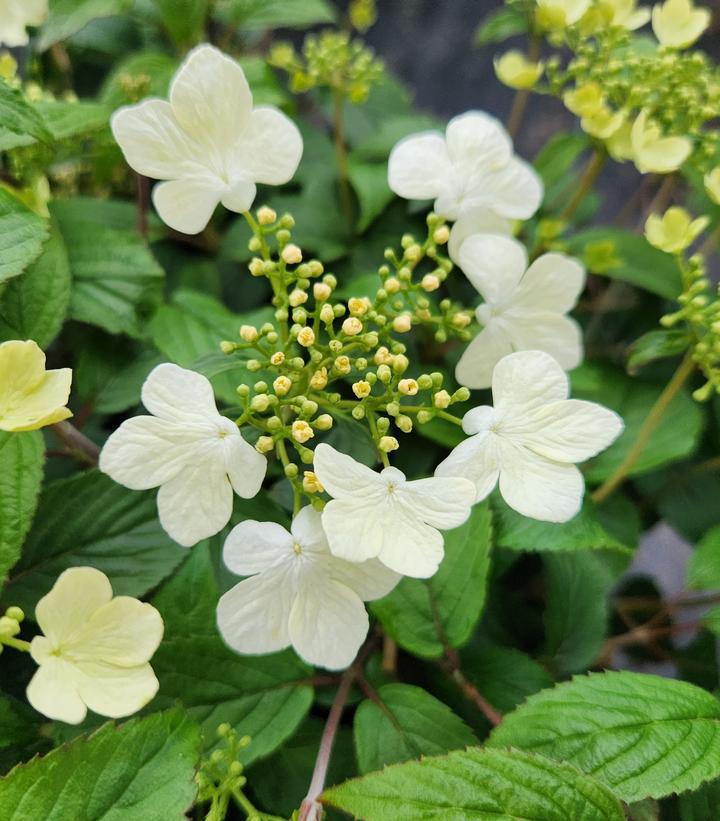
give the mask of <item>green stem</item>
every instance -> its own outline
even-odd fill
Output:
[[[288,477],[293,491],[293,517],[297,515],[301,508],[302,504],[302,494],[298,482]],[[284,439],[279,439],[276,443],[276,453],[284,468],[291,464]]]
[[[384,467],[389,467],[390,465],[388,454],[379,448],[379,443],[380,437],[377,428],[374,413],[369,410],[366,415],[372,438],[375,443],[381,461]]]
[[[20,651],[25,652],[30,652],[31,646],[30,642],[10,637],[0,638],[0,644],[8,646]]]
[[[597,178],[607,159],[607,152],[603,149],[596,148],[587,163],[583,171],[576,191],[574,195],[560,214],[559,218],[566,221],[571,219],[575,214],[587,195],[592,189]]]
[[[336,90],[334,96],[334,119],[333,123],[335,154],[340,190],[341,209],[348,224],[352,225],[352,202],[349,179],[347,152],[344,134],[344,96],[340,90]]]
[[[232,791],[232,796],[240,808],[244,811],[248,818],[254,821],[286,821],[280,817],[260,812],[244,794],[239,788]]]
[[[518,132],[524,116],[531,93],[531,89],[520,89],[516,92],[507,124],[507,130],[510,136],[514,139]],[[537,61],[540,55],[540,42],[537,37],[533,37],[530,42],[527,56],[530,61]]]

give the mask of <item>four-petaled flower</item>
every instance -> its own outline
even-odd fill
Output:
[[[576,322],[565,315],[575,304],[585,283],[585,270],[578,261],[559,253],[547,253],[528,266],[527,254],[523,245],[510,237],[487,235],[475,235],[463,242],[458,257],[458,264],[485,301],[475,311],[483,329],[470,343],[459,360],[456,370],[456,377],[459,383],[471,388],[485,388],[491,385],[494,366],[505,356],[518,350],[541,350],[551,354],[565,370],[570,370],[582,362],[583,350],[581,330]]]
[[[0,0],[0,43],[8,47],[12,48],[26,45],[30,41],[26,29],[30,26],[38,26],[44,21],[48,14],[48,0]]]
[[[369,622],[363,602],[383,597],[393,589],[401,577],[376,560],[349,562],[335,557],[330,552],[318,512],[308,505],[293,520],[290,533],[281,525],[270,522],[244,521],[232,530],[225,543],[223,557],[228,568],[237,574],[248,576],[221,597],[217,610],[218,627],[226,642],[238,652],[246,654],[271,653],[291,646],[306,663],[332,669],[342,669],[351,663],[367,634]]]
[[[263,481],[267,465],[266,459],[244,440],[237,426],[217,411],[211,384],[205,376],[166,362],[158,366],[147,377],[142,390],[142,402],[153,416],[138,416],[125,421],[108,439],[100,455],[100,469],[117,482],[137,491],[159,486],[158,505],[161,524],[171,537],[183,546],[189,546],[220,531],[231,518],[234,491],[243,498],[251,498],[257,494]]]
[[[492,382],[494,407],[485,406],[472,409],[463,417],[463,429],[470,437],[459,444],[437,468],[436,477],[465,477],[475,482],[477,502],[488,496],[498,482],[502,496],[509,505],[523,515],[544,521],[563,522],[572,519],[580,511],[584,490],[584,479],[575,463],[585,461],[609,446],[623,430],[623,422],[617,414],[595,403],[568,399],[569,387],[566,374],[550,355],[539,351],[525,351],[507,355],[495,367]]]
[[[648,110],[643,109],[635,120],[630,133],[630,138],[633,159],[638,170],[644,173],[652,173],[667,174],[681,167],[692,151],[692,142],[685,136],[664,136],[660,127],[657,123],[649,118]]]
[[[378,473],[326,444],[319,444],[315,451],[314,472],[332,499],[323,509],[322,520],[332,554],[356,563],[376,557],[390,569],[410,577],[427,578],[435,573],[444,555],[443,538],[438,529],[451,529],[460,525],[468,518],[476,494],[472,482],[461,478],[431,478],[409,481],[398,468],[388,467]]]
[[[73,372],[68,368],[53,370],[45,370],[45,355],[35,342],[13,340],[0,344],[0,430],[15,432],[35,430],[68,418],[73,415],[65,405],[68,401]]]
[[[252,204],[256,193],[256,183],[279,185],[289,181],[297,169],[302,153],[302,139],[296,124],[272,105],[253,108],[251,92],[242,69],[236,62],[210,45],[201,45],[191,51],[173,79],[168,101],[149,99],[137,105],[122,108],[113,115],[111,122],[113,133],[131,167],[140,174],[163,181],[153,189],[153,200],[160,216],[170,227],[184,233],[194,234],[204,230],[219,202],[231,211],[246,212]]]
[[[712,17],[711,12],[705,8],[697,8],[691,0],[665,0],[663,4],[654,5],[652,13],[652,24],[653,30],[659,42],[664,46],[682,49],[690,46],[703,34],[710,24]]]
[[[77,724],[84,720],[88,708],[104,716],[118,718],[137,712],[156,695],[158,683],[149,661],[160,643],[163,633],[163,620],[155,607],[128,596],[113,597],[111,585],[104,573],[91,567],[75,567],[62,572],[51,590],[37,604],[35,611],[37,622],[44,635],[33,637],[30,652],[39,667],[27,688],[27,698],[34,708],[49,718]]]

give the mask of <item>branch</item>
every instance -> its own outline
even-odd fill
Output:
[[[467,699],[477,706],[493,727],[498,726],[502,720],[502,716],[482,695],[474,684],[467,680],[460,667],[458,653],[454,648],[445,647],[445,668]]]
[[[93,467],[97,467],[100,453],[100,447],[83,434],[68,421],[61,421],[52,425],[51,428],[57,437],[66,447],[70,453],[78,459]]]

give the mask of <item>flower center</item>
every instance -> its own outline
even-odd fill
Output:
[[[296,541],[293,545],[293,549],[295,554],[298,555],[298,556],[302,554],[302,546],[297,542]]]

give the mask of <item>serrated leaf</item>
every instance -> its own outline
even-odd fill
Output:
[[[351,155],[348,164],[348,172],[350,181],[358,198],[360,212],[357,222],[357,231],[364,232],[370,225],[386,208],[394,196],[388,184],[386,163],[368,162],[358,159]]]
[[[617,799],[603,786],[568,765],[561,765],[538,756],[515,751],[510,752],[475,748],[397,765],[326,790],[321,797],[323,803],[339,808],[357,817],[377,821],[418,821],[421,817],[463,821],[568,821],[573,818],[588,821],[623,821],[624,815]]]
[[[477,739],[471,729],[446,705],[419,687],[400,683],[383,685],[376,693],[377,701],[369,699],[362,702],[356,712],[354,720],[354,741],[360,773],[365,773],[381,769],[386,765],[402,762],[425,755],[436,755],[477,744]]]
[[[486,502],[475,506],[466,524],[444,534],[445,544],[445,556],[436,575],[428,580],[406,578],[385,598],[371,605],[371,609],[381,621],[386,631],[402,646],[411,652],[425,658],[436,658],[443,654],[445,640],[451,647],[459,647],[468,640],[483,610],[490,559],[492,522],[489,506]]]
[[[81,30],[94,19],[120,14],[128,10],[131,4],[131,0],[53,0],[48,18],[44,24],[35,47],[40,51],[44,51],[54,44],[71,36]]]
[[[230,650],[219,636],[216,624],[216,606],[220,594],[210,561],[208,545],[204,543],[195,547],[179,572],[161,588],[154,601],[165,622],[164,640],[153,658],[153,667],[160,682],[158,706],[180,701],[202,725],[207,739],[213,743],[218,724],[228,722],[242,735],[250,735],[253,743],[242,751],[241,757],[244,764],[269,755],[293,733],[308,713],[313,700],[313,687],[307,683],[312,671],[290,651],[261,656],[240,656]]]
[[[44,447],[42,435],[39,431],[20,433],[11,433],[0,431],[0,585],[4,582],[9,571],[19,559],[22,545],[33,520],[42,481],[44,462]]]
[[[716,527],[707,532],[698,544],[689,560],[687,568],[687,584],[690,588],[700,590],[710,590],[720,588],[720,527]]]
[[[567,761],[606,784],[624,801],[663,797],[672,793],[695,789],[704,782],[720,776],[720,702],[706,691],[685,682],[624,671],[599,673],[581,677],[530,697],[524,705],[504,717],[502,724],[493,731],[487,744],[493,747],[513,747],[542,754],[558,761]]]
[[[0,771],[5,772],[20,761],[49,746],[49,741],[43,734],[45,719],[25,703],[5,694],[0,694]]]
[[[45,221],[12,195],[0,187],[0,284],[19,275],[40,255],[43,243],[48,235]]]
[[[0,296],[0,341],[16,339],[33,339],[41,348],[46,348],[58,334],[66,316],[70,300],[71,280],[67,257],[63,241],[57,231],[53,231],[45,245],[39,258],[31,264],[23,276],[12,279]]]
[[[84,101],[41,101],[34,105],[35,110],[41,115],[47,131],[46,141],[59,141],[88,134],[100,130],[108,124],[111,111],[103,104]],[[38,141],[31,134],[13,135],[0,126],[0,149],[6,150],[22,146],[32,145]]]
[[[484,18],[473,35],[474,46],[480,46],[503,41],[514,36],[527,33],[529,24],[528,16],[517,9],[509,7],[505,7],[493,12]]]
[[[648,332],[634,342],[629,350],[627,361],[628,370],[632,373],[644,365],[660,359],[678,356],[683,353],[689,348],[691,341],[687,333],[679,329],[662,329]]]
[[[22,558],[6,587],[6,596],[31,614],[38,599],[49,591],[60,573],[68,567],[88,565],[98,568],[109,576],[115,595],[140,596],[156,586],[186,557],[186,551],[173,542],[162,529],[157,519],[155,492],[135,492],[122,487],[96,469],[65,479],[57,480],[48,484],[43,491],[33,525],[24,547]]]
[[[25,821],[30,818],[45,821],[141,821],[182,821],[196,794],[194,775],[199,755],[199,733],[197,725],[180,710],[173,710],[130,721],[117,728],[109,723],[90,736],[81,738],[16,768],[0,780],[0,816],[6,821]]]
[[[0,121],[3,131],[22,136],[28,136],[42,140],[48,140],[50,135],[41,115],[32,105],[25,100],[21,92],[17,89],[10,87],[4,80],[0,79]],[[0,146],[3,151],[6,146]]]

